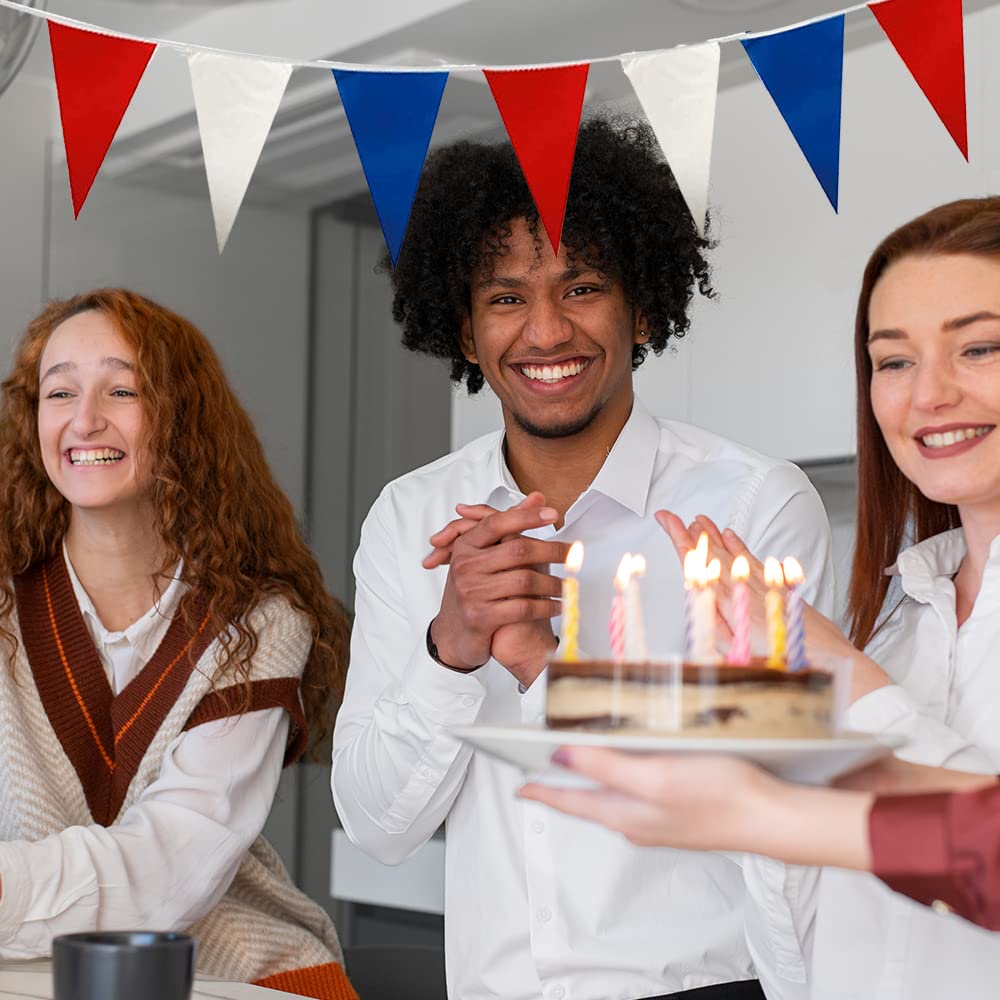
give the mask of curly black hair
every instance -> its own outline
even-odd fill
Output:
[[[696,286],[706,298],[714,295],[705,253],[713,244],[698,233],[679,188],[648,124],[637,120],[617,123],[606,118],[591,118],[580,127],[562,237],[568,256],[620,283],[629,304],[644,313],[649,337],[645,345],[633,345],[633,369],[642,364],[649,348],[660,355],[671,338],[681,338],[689,328],[688,309]],[[428,156],[415,199],[404,243],[391,279],[394,291],[393,317],[402,327],[405,348],[450,360],[453,381],[466,381],[469,394],[477,393],[485,382],[480,368],[463,357],[459,340],[460,327],[471,308],[470,281],[477,272],[488,275],[497,258],[508,252],[512,219],[526,219],[540,252],[546,235],[510,143],[487,144],[459,141]]]

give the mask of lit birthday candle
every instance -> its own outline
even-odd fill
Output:
[[[648,650],[645,643],[644,628],[642,617],[639,584],[639,580],[646,570],[646,561],[642,555],[633,555],[631,559],[628,578],[624,594],[625,604],[625,659],[631,662],[640,662],[648,659]]]
[[[687,619],[688,657],[691,662],[702,664],[717,663],[719,658],[715,649],[716,603],[715,586],[719,578],[721,567],[719,560],[715,559],[707,564],[708,546],[708,536],[703,531],[695,548],[687,553],[684,561],[685,584],[687,595]]]
[[[684,560],[683,569],[685,584],[685,652],[688,660],[693,660],[694,648],[694,609],[696,592],[695,587],[700,575],[701,555],[696,547],[686,553]],[[705,539],[707,544],[707,536],[702,534]]]
[[[784,576],[780,562],[772,557],[768,557],[765,562],[764,576],[768,588],[765,598],[765,605],[768,640],[768,653],[767,666],[776,669],[785,669],[786,630],[784,616]]]
[[[792,671],[803,670],[806,666],[805,638],[802,599],[800,587],[804,580],[803,570],[796,559],[788,556],[783,563],[785,581],[788,588],[786,612],[788,653],[788,668]]]
[[[615,595],[612,601],[609,623],[609,633],[612,656],[615,661],[622,661],[625,657],[625,632],[626,628],[625,613],[625,593],[631,572],[632,556],[629,552],[622,557],[615,578]]]
[[[751,629],[748,580],[750,571],[748,560],[742,555],[734,559],[731,570],[732,591],[733,637],[727,656],[727,662],[731,665],[748,665],[751,657],[750,633]]]
[[[566,561],[566,576],[562,583],[562,635],[561,639],[562,655],[564,659],[574,661],[578,659],[579,613],[579,581],[576,575],[583,564],[583,542],[577,541],[571,545]]]

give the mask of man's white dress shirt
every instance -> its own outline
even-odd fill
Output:
[[[448,569],[423,570],[429,536],[453,518],[455,502],[483,502],[506,509],[524,498],[503,461],[503,433],[493,433],[386,486],[366,518],[356,559],[356,613],[346,694],[335,729],[332,784],[337,809],[349,838],[386,864],[405,860],[446,821],[446,958],[449,996],[455,1000],[626,1000],[759,976],[774,996],[803,996],[805,974],[801,941],[788,904],[810,888],[810,872],[763,861],[740,863],[720,854],[637,848],[614,832],[515,798],[524,776],[518,769],[476,752],[449,733],[452,726],[472,724],[544,724],[545,675],[522,694],[514,677],[494,660],[469,675],[442,668],[426,654],[425,629],[438,612]],[[608,655],[607,623],[615,571],[624,551],[644,554],[649,567],[641,582],[648,645],[653,655],[684,651],[683,575],[672,544],[652,515],[667,507],[687,521],[702,513],[737,531],[755,553],[797,556],[807,573],[806,598],[829,612],[833,599],[828,526],[820,500],[801,471],[686,424],[653,419],[639,401],[595,480],[572,505],[559,532],[547,525],[532,535],[585,543],[585,559],[580,578],[580,646],[593,655]],[[757,905],[745,906],[748,882]]]
[[[30,958],[50,953],[54,935],[104,929],[185,929],[209,912],[227,890],[251,844],[260,833],[269,812],[280,775],[290,720],[284,709],[272,708],[203,724],[180,735],[168,746],[159,776],[114,826],[75,826],[37,842],[11,841],[0,843],[0,958]],[[77,576],[64,547],[63,553],[78,604],[115,695],[124,689],[153,655],[166,633],[186,586],[178,579],[172,580],[156,605],[124,631],[107,630]]]
[[[938,535],[901,553],[891,572],[899,578],[904,597],[865,650],[899,686],[868,694],[854,705],[848,718],[851,726],[905,733],[911,741],[899,754],[914,762],[987,773],[1000,773],[1000,539],[994,539],[972,615],[958,629],[954,577],[967,550],[963,533],[958,529]],[[1000,995],[1000,936],[946,913],[941,914],[894,893],[871,875],[828,869],[822,872],[815,940],[814,997],[819,1000],[993,1000]]]

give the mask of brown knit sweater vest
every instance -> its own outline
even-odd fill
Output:
[[[74,825],[114,825],[159,774],[167,746],[182,732],[202,723],[234,715],[244,708],[244,688],[227,677],[214,686],[219,644],[207,628],[207,616],[197,608],[190,622],[178,614],[153,657],[121,692],[114,696],[75,597],[61,554],[14,579],[17,612],[9,627],[20,639],[14,662],[0,662],[0,772],[11,776],[0,788],[0,840],[37,840]],[[230,887],[218,904],[189,930],[198,940],[198,972],[225,979],[248,982],[326,1000],[357,1000],[346,978],[336,932],[325,911],[296,888],[274,850],[261,836],[251,847]],[[251,670],[251,710],[284,707],[291,717],[286,765],[296,759],[306,743],[306,728],[298,688],[311,641],[310,628],[284,598],[268,598],[250,614],[259,642]]]

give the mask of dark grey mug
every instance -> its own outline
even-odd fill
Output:
[[[92,932],[66,935],[54,938],[53,946],[54,1000],[188,1000],[192,986],[195,958],[195,941],[186,934],[163,932]]]

